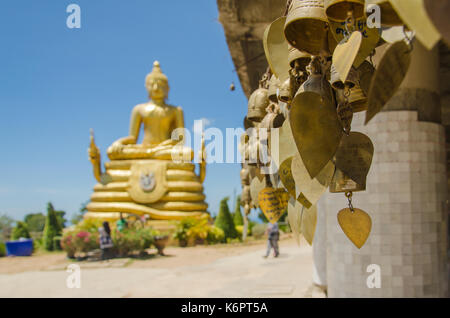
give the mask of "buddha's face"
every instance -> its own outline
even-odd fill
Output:
[[[168,95],[169,87],[167,81],[157,79],[155,80],[150,81],[148,89],[149,89],[150,98],[154,100],[164,100],[166,99]]]

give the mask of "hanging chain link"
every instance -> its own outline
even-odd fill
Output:
[[[350,192],[346,192],[345,195],[347,197],[348,201],[348,205],[351,212],[354,213],[354,208],[352,204],[352,198],[353,194],[350,190]]]

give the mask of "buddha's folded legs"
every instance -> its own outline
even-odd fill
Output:
[[[117,151],[111,151],[111,148],[108,149],[108,157],[112,160],[137,159],[147,159],[172,160],[188,162],[192,161],[194,158],[194,153],[192,149],[188,147],[180,146],[160,146],[152,148],[139,145],[128,145],[124,146]]]

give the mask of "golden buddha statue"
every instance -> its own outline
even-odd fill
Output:
[[[88,212],[85,217],[118,218],[121,213],[146,214],[152,219],[163,220],[179,219],[188,216],[199,215],[206,213],[208,205],[204,202],[205,197],[202,184],[205,178],[206,164],[204,152],[204,140],[202,140],[202,149],[200,153],[199,176],[195,172],[195,166],[192,162],[194,155],[192,149],[182,145],[184,136],[182,131],[178,131],[177,139],[171,137],[175,129],[184,128],[183,108],[165,104],[169,90],[168,78],[162,73],[159,62],[155,61],[152,72],[147,75],[145,85],[149,94],[150,101],[134,107],[131,116],[129,136],[118,139],[106,150],[110,161],[105,164],[105,172],[102,172],[100,153],[96,145],[91,130],[91,142],[88,152],[93,168],[94,175],[99,183],[94,188],[94,192],[91,197],[91,201],[87,206]],[[141,124],[144,128],[143,144],[137,144]]]

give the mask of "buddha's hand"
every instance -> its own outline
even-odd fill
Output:
[[[108,153],[112,153],[115,154],[120,153],[123,148],[123,146],[122,142],[118,141],[116,141],[109,147],[108,152]]]

